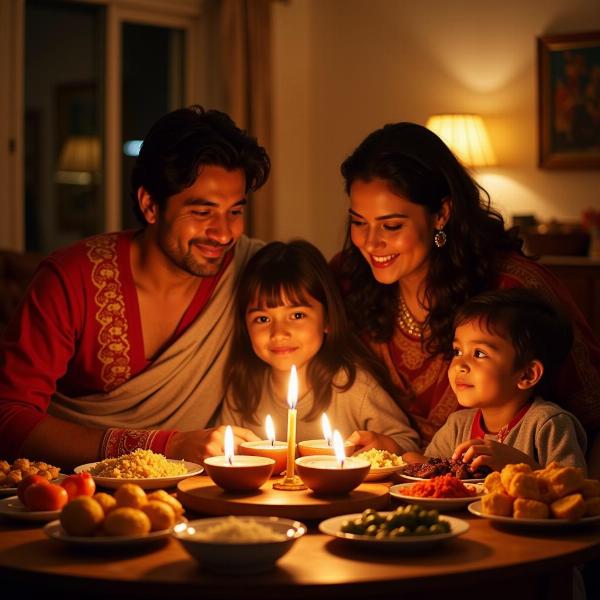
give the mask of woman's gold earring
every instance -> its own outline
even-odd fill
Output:
[[[441,248],[442,247],[446,244],[447,240],[447,236],[443,229],[438,229],[440,230],[437,230],[434,236],[434,243],[437,248]]]

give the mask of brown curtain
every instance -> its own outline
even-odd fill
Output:
[[[244,129],[257,138],[260,144],[270,151],[271,141],[271,29],[270,7],[271,0],[221,0],[220,28],[222,71],[224,82],[226,109],[237,125]],[[268,182],[262,189],[252,195],[248,212],[248,234],[267,241],[273,238],[273,209],[272,186]]]

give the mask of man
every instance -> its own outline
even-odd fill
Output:
[[[232,292],[237,274],[261,243],[243,236],[246,193],[260,188],[269,176],[270,164],[266,151],[222,113],[194,106],[167,114],[153,126],[144,141],[132,175],[132,200],[143,229],[94,236],[51,254],[42,263],[0,346],[0,458],[23,456],[42,459],[64,467],[89,462],[143,448],[197,462],[205,456],[222,453],[223,429],[206,429],[223,397],[222,368],[228,351],[232,320]],[[252,432],[236,427],[237,441],[258,439]]]

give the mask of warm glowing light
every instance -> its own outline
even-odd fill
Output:
[[[496,159],[484,122],[480,116],[471,114],[442,114],[430,116],[427,122],[426,127],[438,135],[463,163],[469,167],[491,166],[496,164]]]
[[[228,425],[225,430],[224,445],[224,452],[227,463],[231,465],[233,464],[234,452],[234,440],[232,427]]]
[[[298,382],[297,371],[295,365],[292,365],[289,378],[288,389],[287,401],[290,409],[295,409],[297,404],[298,398]]]
[[[265,426],[267,438],[271,443],[273,447],[276,439],[275,434],[274,426],[272,418],[269,414],[266,417],[266,421]]]
[[[345,454],[345,450],[343,438],[338,430],[333,431],[333,445],[334,449],[340,468],[343,468],[346,457]]]
[[[324,438],[327,442],[328,446],[332,446],[332,432],[329,420],[326,414],[324,412],[321,419],[322,427]]]

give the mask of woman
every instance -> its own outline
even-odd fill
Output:
[[[587,428],[591,443],[600,428],[600,346],[565,288],[545,268],[523,255],[522,242],[514,231],[505,229],[502,217],[490,207],[489,196],[473,179],[444,143],[428,129],[413,123],[389,124],[369,135],[342,164],[341,170],[350,202],[348,230],[344,250],[332,261],[340,281],[351,322],[385,363],[395,383],[407,395],[406,404],[425,445],[459,405],[446,377],[453,338],[452,324],[454,313],[467,299],[482,291],[519,286],[537,288],[566,309],[574,321],[575,341],[570,356],[557,378],[553,400],[572,411]]]

